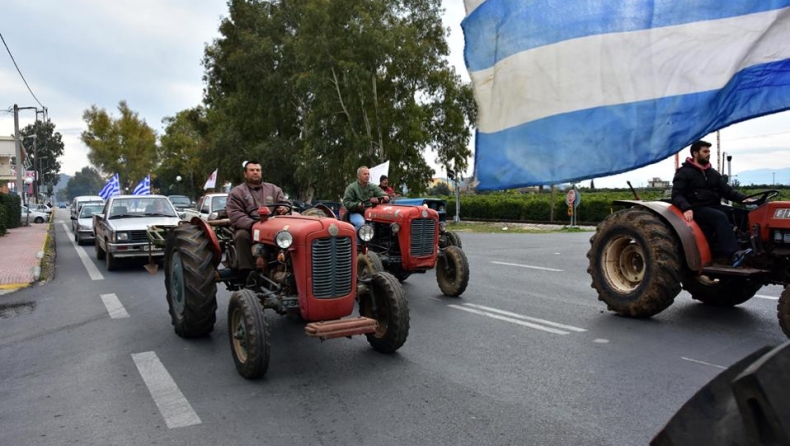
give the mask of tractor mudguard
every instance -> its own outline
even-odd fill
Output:
[[[687,266],[693,271],[701,271],[704,265],[709,265],[712,260],[709,244],[704,234],[695,221],[687,222],[679,208],[667,202],[658,201],[617,200],[613,202],[614,205],[635,206],[646,208],[660,216],[664,220],[670,224],[681,241]]]
[[[213,228],[211,228],[207,222],[196,216],[194,216],[190,221],[190,223],[197,226],[206,234],[210,241],[209,248],[213,254],[213,263],[215,268],[219,265],[222,257],[222,253],[217,236]]]

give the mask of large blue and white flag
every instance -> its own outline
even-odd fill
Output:
[[[476,138],[475,173],[480,189],[501,189],[575,181],[625,172],[665,159],[706,134],[741,121],[790,108],[790,0],[697,0],[675,1],[635,0],[465,0],[468,15],[462,23],[466,40],[465,57],[479,111]]]
[[[116,172],[110,179],[100,192],[97,194],[105,200],[112,196],[120,195],[120,187],[118,175]]]
[[[147,175],[135,188],[132,195],[150,195],[150,175]]]

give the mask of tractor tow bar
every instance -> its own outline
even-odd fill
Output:
[[[315,337],[323,340],[341,337],[347,337],[375,332],[378,327],[378,322],[374,319],[366,317],[360,316],[361,317],[308,323],[305,327],[305,334],[311,337]]]

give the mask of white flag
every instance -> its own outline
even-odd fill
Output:
[[[204,186],[204,190],[217,187],[216,186],[216,182],[218,171],[218,169],[215,169],[209,177],[206,182]]]
[[[381,175],[388,176],[389,165],[390,161],[386,161],[386,162],[370,168],[370,180],[369,178],[370,183],[378,185],[380,183],[380,179]]]

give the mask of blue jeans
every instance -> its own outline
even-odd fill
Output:
[[[354,225],[357,231],[358,231],[361,226],[365,224],[365,219],[363,214],[357,213],[350,213],[349,215],[349,219],[350,223]]]

